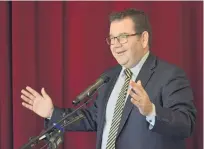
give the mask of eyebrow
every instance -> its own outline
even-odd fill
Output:
[[[120,35],[114,36],[110,34],[109,37],[117,37],[121,35],[130,34],[130,33],[123,32],[123,33],[118,34]]]

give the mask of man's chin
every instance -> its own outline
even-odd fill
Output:
[[[131,67],[127,64],[129,63],[119,63],[122,67],[129,68]]]

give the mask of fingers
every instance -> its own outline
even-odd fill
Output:
[[[32,107],[34,107],[24,102],[21,104],[28,109],[33,110]]]
[[[142,84],[140,80],[138,80],[137,83],[141,91],[144,95],[148,95],[147,94],[145,90],[142,85]]]
[[[132,98],[131,97],[131,102],[139,108],[141,104],[141,101],[144,96],[144,91],[142,90],[144,90],[142,86],[140,79],[136,84],[134,81],[133,81],[130,82],[131,87],[132,86],[131,90],[130,88],[128,92],[129,94]]]
[[[138,101],[139,103],[140,99],[140,96],[139,96],[136,94],[131,90],[129,90],[129,94],[133,99],[134,100]]]
[[[48,94],[46,93],[44,88],[42,88],[41,91],[42,94],[44,99],[46,99],[50,98]]]
[[[140,103],[136,100],[135,101],[132,97],[131,99],[131,102],[139,108],[140,107]]]
[[[139,95],[140,96],[144,95],[143,94],[143,90],[144,90],[140,83],[139,82],[135,83],[134,81],[131,81],[130,84],[135,93]]]
[[[21,95],[21,97],[24,101],[25,102],[31,105],[33,105],[33,100],[31,100],[25,96],[23,95]]]
[[[34,96],[25,90],[23,89],[22,91],[21,89],[21,93],[25,96],[31,100],[35,100],[35,96]]]
[[[36,91],[30,87],[28,85],[26,88],[32,95],[36,97],[36,96],[40,96],[40,94]]]

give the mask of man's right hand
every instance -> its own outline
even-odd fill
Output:
[[[22,105],[27,108],[34,112],[40,116],[44,118],[50,118],[52,115],[54,108],[52,101],[52,100],[49,96],[45,91],[43,87],[41,90],[41,94],[40,94],[36,91],[30,87],[27,86],[25,90],[24,89],[22,90],[21,91],[22,94],[21,97],[23,100]]]

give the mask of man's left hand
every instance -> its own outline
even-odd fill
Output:
[[[137,82],[137,83],[131,80],[130,82],[131,88],[128,92],[132,98],[131,97],[131,102],[137,107],[142,115],[146,116],[150,115],[153,111],[153,103],[151,102],[147,93],[143,87],[140,80],[138,81]]]

